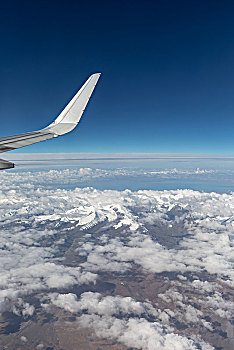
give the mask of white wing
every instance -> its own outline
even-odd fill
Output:
[[[64,109],[52,124],[40,130],[12,136],[4,137],[0,137],[0,153],[5,152],[19,148],[62,135],[69,132],[74,129],[80,120],[83,113],[89,100],[96,85],[101,74],[97,73],[90,76],[89,78]],[[8,162],[0,159],[0,170],[8,168],[14,167],[13,163]]]

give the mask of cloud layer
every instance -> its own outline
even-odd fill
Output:
[[[233,285],[234,276],[232,267],[233,255],[232,243],[234,221],[233,217],[234,203],[234,194],[203,193],[190,190],[162,191],[116,191],[108,190],[100,191],[93,188],[77,188],[69,190],[64,188],[52,188],[50,183],[54,178],[62,184],[74,176],[75,172],[67,170],[62,172],[16,173],[1,173],[0,180],[3,185],[0,192],[0,247],[1,251],[0,260],[1,271],[0,284],[0,311],[10,310],[17,315],[28,317],[35,313],[35,307],[24,300],[27,295],[36,293],[44,306],[54,305],[76,315],[78,327],[90,327],[101,337],[114,339],[130,347],[141,349],[195,349],[201,346],[205,349],[211,349],[210,345],[195,337],[175,334],[176,320],[191,325],[199,324],[209,332],[213,332],[214,326],[201,309],[209,308],[216,317],[230,322],[233,304],[222,292]],[[167,290],[156,295],[155,302],[117,295],[111,296],[90,292],[79,295],[70,292],[71,288],[81,285],[94,285],[104,274],[127,275],[136,271],[144,275],[160,276],[170,285]],[[96,176],[91,169],[79,169],[80,177]],[[171,282],[167,276],[171,273],[178,277]],[[187,297],[185,289],[192,291]]]
[[[193,340],[173,333],[173,328],[159,322],[161,312],[153,308],[151,304],[147,302],[143,303],[137,302],[130,297],[110,296],[104,297],[98,293],[90,293],[83,293],[79,301],[74,294],[57,295],[55,294],[49,295],[53,304],[70,312],[77,313],[85,311],[89,314],[84,314],[77,318],[78,326],[83,327],[93,328],[98,336],[104,338],[112,338],[130,347],[148,350],[175,349],[194,350],[199,348]],[[213,349],[207,344],[202,344],[202,349]],[[151,321],[146,319],[151,316]]]

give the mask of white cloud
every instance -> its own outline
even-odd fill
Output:
[[[32,316],[34,314],[35,308],[34,306],[29,304],[29,303],[23,301],[22,298],[18,298],[16,304],[12,306],[12,310],[11,311],[15,314],[19,316],[22,315],[23,317]]]
[[[20,338],[22,342],[26,343],[28,340],[25,336],[21,336]]]
[[[200,310],[195,309],[193,306],[189,305],[186,306],[185,316],[184,314],[186,321],[188,321],[190,323],[195,323],[199,322],[200,318],[203,314]]]
[[[143,273],[175,272],[181,281],[175,282],[189,287],[199,294],[199,303],[206,305],[221,318],[229,319],[231,314],[231,305],[220,292],[220,283],[231,286],[234,276],[232,268],[233,252],[230,237],[233,233],[234,194],[202,193],[190,190],[162,191],[140,191],[134,192],[127,190],[121,192],[109,190],[101,191],[90,188],[66,190],[62,187],[77,178],[109,176],[108,172],[89,169],[80,169],[76,171],[56,171],[32,173],[0,173],[0,182],[3,186],[0,192],[0,247],[1,251],[0,260],[1,275],[0,280],[0,312],[8,309],[25,316],[34,314],[33,308],[22,299],[31,292],[52,291],[63,288],[64,292],[76,284],[95,283],[98,276],[94,272],[114,272],[123,274],[136,268]],[[173,316],[192,323],[200,322],[206,329],[212,330],[212,325],[204,320],[202,314],[191,305],[192,299],[187,299],[175,288],[161,295],[162,302],[166,305],[164,310],[157,310],[157,321],[149,323],[146,312],[153,314],[144,303],[115,297],[103,297],[99,294],[92,294],[93,301],[85,293],[79,301],[72,293],[65,296],[53,294],[52,302],[58,306],[61,302],[64,308],[72,312],[88,312],[88,315],[82,315],[80,319],[94,328],[97,334],[109,337],[108,325],[113,331],[114,337],[128,346],[150,349],[150,342],[156,342],[163,350],[173,338],[174,344],[187,344],[174,349],[192,349],[195,345],[186,338],[177,336],[169,328]],[[61,253],[62,249],[67,250],[71,238],[76,230],[82,231],[79,240],[72,240],[72,248],[84,262],[78,266],[66,266]],[[203,274],[213,276],[216,282],[209,282],[199,277]],[[149,335],[139,339],[137,332],[140,326]],[[181,306],[182,311],[170,310],[170,304]],[[53,180],[61,184],[61,189],[53,188]],[[97,232],[89,229],[99,223]],[[198,276],[191,282],[191,274]],[[120,314],[125,314],[125,319],[119,319]],[[118,176],[125,172],[119,168]],[[131,308],[134,317],[129,317]],[[167,339],[163,336],[166,328]],[[179,227],[178,234],[174,227]],[[154,229],[159,226],[162,231]],[[170,239],[171,245],[166,244]]]
[[[213,309],[216,314],[222,318],[231,320],[233,316],[234,310],[234,302],[224,300],[221,293],[217,291],[216,291],[211,295],[206,296],[205,300],[203,301],[201,300],[204,304],[207,308],[207,306]]]
[[[134,347],[138,349],[149,350],[194,350],[198,348],[192,340],[174,333],[157,322],[149,322],[143,318],[136,319],[134,318],[130,318],[126,320],[116,318],[109,316],[101,316],[93,314],[91,315],[82,315],[79,319],[79,323],[81,327],[86,327],[93,328],[99,337],[110,338],[114,339],[130,347]],[[214,349],[206,343],[206,349]]]
[[[194,341],[182,336],[173,333],[173,328],[166,325],[169,319],[169,315],[156,310],[149,302],[138,302],[129,297],[114,296],[103,296],[99,293],[94,293],[88,292],[82,294],[79,301],[75,294],[50,294],[49,296],[52,303],[57,306],[63,308],[67,311],[79,314],[79,312],[85,312],[89,314],[83,314],[77,318],[79,326],[83,328],[88,327],[94,329],[98,337],[111,338],[128,346],[134,347],[138,349],[154,350],[167,349],[187,349],[198,349]],[[147,321],[147,315],[154,317],[155,321]],[[207,343],[207,349],[212,349]],[[159,322],[163,320],[164,326]],[[192,316],[194,321],[194,311]]]
[[[50,294],[50,298],[53,304],[66,310],[72,312],[77,312],[86,310],[90,313],[96,313],[100,315],[112,316],[113,315],[128,315],[133,314],[138,316],[146,314],[147,315],[157,316],[158,312],[154,309],[150,303],[146,302],[139,302],[130,297],[113,296],[109,296],[103,297],[100,293],[86,292],[81,295],[80,300],[77,299],[76,295],[70,293],[68,294]]]

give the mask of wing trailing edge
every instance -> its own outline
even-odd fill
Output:
[[[14,168],[14,163],[12,163],[8,161],[1,159],[0,160],[0,170],[8,169],[10,168]]]

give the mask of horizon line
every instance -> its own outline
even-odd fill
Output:
[[[208,154],[194,153],[149,153],[151,152],[143,153],[132,152],[122,153],[87,153],[81,152],[83,153],[14,153],[4,154],[4,158],[8,160],[39,160],[39,159],[43,160],[51,158],[56,159],[67,159],[73,160],[77,159],[78,160],[85,159],[89,160],[96,159],[142,159],[175,158],[185,158],[189,159],[196,158],[211,159],[224,158],[228,159],[229,158],[234,158],[234,154],[214,154],[206,153]]]

